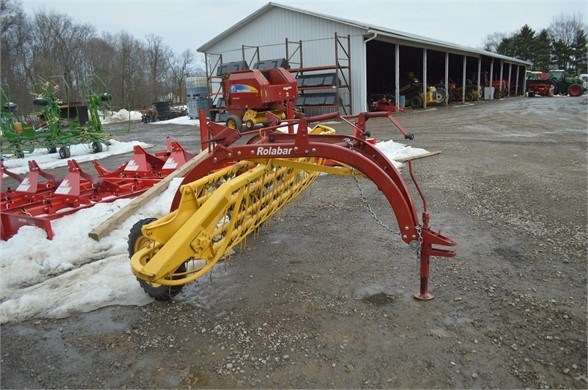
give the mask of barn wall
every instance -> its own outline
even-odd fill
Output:
[[[353,112],[357,113],[365,109],[365,82],[363,29],[280,8],[272,8],[267,12],[243,26],[219,42],[207,49],[207,53],[222,54],[224,62],[241,61],[243,57],[241,45],[259,47],[259,56],[261,60],[286,57],[285,38],[292,42],[302,40],[303,67],[320,66],[329,66],[335,64],[335,32],[340,36],[351,36],[351,83]],[[247,48],[245,52],[245,60],[250,63],[255,50]],[[292,62],[298,62],[299,54],[292,57]],[[295,45],[290,45],[290,54],[295,49]],[[342,44],[346,45],[346,40],[342,40]],[[344,57],[341,52],[339,58]]]

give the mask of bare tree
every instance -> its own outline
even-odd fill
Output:
[[[149,79],[149,90],[152,99],[157,100],[163,91],[163,86],[166,85],[166,78],[169,67],[169,59],[172,55],[172,53],[168,46],[164,43],[163,38],[153,34],[151,34],[146,37],[146,50],[145,48]]]
[[[509,37],[510,36],[505,33],[501,32],[497,32],[489,34],[484,38],[483,42],[484,44],[484,50],[492,52],[497,53],[498,49],[498,48],[503,41]]]
[[[169,59],[169,65],[171,76],[172,90],[174,95],[178,97],[181,103],[186,103],[186,78],[194,72],[193,68],[194,56],[190,50],[186,50],[178,56],[174,56]]]
[[[84,56],[84,49],[86,44],[95,34],[94,26],[86,24],[76,24],[72,18],[64,14],[42,11],[35,15],[33,28],[34,46],[44,54],[44,61],[38,74],[44,77],[63,77],[66,87],[70,89],[71,98],[78,98],[82,95],[79,70]]]
[[[587,69],[587,50],[588,52],[586,33],[585,34],[586,26],[582,21],[583,18],[581,13],[570,15],[561,14],[553,19],[549,29],[549,36],[554,49],[553,58],[557,68],[567,70],[573,73],[581,73]]]
[[[561,12],[561,14],[553,18],[550,26],[548,30],[549,31],[550,39],[555,42],[558,41],[562,42],[569,47],[573,45],[579,31],[584,29],[585,27],[582,21],[582,14],[578,13],[573,15],[567,15]]]
[[[125,32],[97,35],[93,26],[78,23],[67,15],[44,10],[29,16],[25,13],[19,0],[0,0],[0,76],[3,88],[10,87],[13,99],[29,113],[32,109],[31,92],[38,92],[35,87],[45,79],[51,78],[63,86],[59,94],[62,99],[87,98],[88,75],[97,75],[106,84],[106,88],[113,96],[113,108],[129,108],[142,107],[152,103],[162,95],[171,91],[185,101],[185,78],[193,72],[194,55],[187,51],[176,57],[160,36],[148,35],[145,43]]]
[[[29,19],[23,11],[19,2],[10,0],[5,0],[0,2],[0,64],[2,85],[13,100],[18,101],[21,108],[21,112],[27,112],[32,109],[32,100],[30,97],[29,91],[34,84],[35,76],[31,64],[32,59],[31,42],[31,24]]]
[[[144,105],[146,101],[139,98],[141,92],[141,85],[144,84],[144,75],[143,70],[145,57],[143,44],[131,35],[125,32],[122,32],[116,35],[116,61],[117,66],[116,73],[118,77],[117,82],[119,86],[120,102],[121,106],[126,107],[132,107]]]

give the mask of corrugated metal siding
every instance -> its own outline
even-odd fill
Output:
[[[335,64],[335,32],[340,36],[351,35],[351,86],[353,97],[352,106],[355,113],[365,110],[365,72],[363,36],[365,30],[351,26],[279,8],[274,8],[247,24],[207,50],[207,53],[222,54],[224,62],[241,61],[243,57],[241,45],[259,47],[259,56],[261,60],[267,59],[282,58],[286,56],[285,45],[286,38],[291,42],[302,40],[303,67],[320,66],[329,66]],[[245,52],[245,60],[250,63],[256,49],[247,48]],[[299,62],[299,53],[292,57],[292,62]],[[295,46],[290,44],[290,54],[295,50]],[[340,49],[339,58],[345,57]],[[346,50],[346,40],[341,40]]]

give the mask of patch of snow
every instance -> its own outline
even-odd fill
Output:
[[[395,160],[402,159],[414,157],[430,153],[426,150],[421,148],[415,148],[390,140],[388,141],[378,142],[374,145],[390,160],[397,169],[403,168],[403,164]]]
[[[106,124],[122,122],[131,121],[142,121],[142,114],[138,111],[129,111],[125,109],[120,109],[122,110],[105,113],[100,117],[101,123]]]
[[[182,180],[176,177],[165,192],[153,199],[133,216],[129,218],[108,236],[97,242],[88,237],[87,233],[97,226],[115,212],[130,202],[130,199],[121,199],[111,203],[100,203],[92,207],[54,221],[52,227],[55,234],[53,240],[47,240],[45,232],[39,228],[26,226],[20,229],[18,234],[6,241],[0,241],[0,266],[2,273],[0,280],[0,323],[15,322],[36,317],[60,318],[76,313],[87,312],[109,305],[143,305],[153,300],[143,292],[130,269],[126,240],[131,227],[138,220],[149,217],[161,217],[169,212],[169,206]]]
[[[192,119],[187,115],[185,116],[179,117],[168,120],[153,122],[149,124],[154,125],[164,125],[169,124],[184,125],[199,126],[199,122],[198,119]]]

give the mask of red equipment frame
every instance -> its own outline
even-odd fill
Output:
[[[200,112],[202,145],[207,144],[211,153],[186,175],[182,184],[190,183],[228,164],[244,160],[265,160],[275,158],[294,158],[309,157],[324,158],[339,162],[358,170],[374,182],[386,197],[396,216],[402,241],[416,248],[420,259],[420,290],[413,296],[420,300],[430,300],[435,296],[428,290],[429,268],[430,256],[454,257],[456,252],[432,246],[437,245],[451,247],[457,245],[454,241],[438,232],[431,230],[424,196],[412,172],[412,164],[409,165],[411,176],[423,201],[422,224],[419,220],[414,202],[408,188],[394,165],[374,146],[367,139],[366,120],[375,117],[387,117],[402,133],[406,139],[414,139],[413,135],[408,133],[389,112],[378,112],[364,113],[354,116],[341,116],[338,112],[314,117],[288,120],[288,124],[298,123],[297,134],[286,134],[274,131],[280,126],[275,124],[258,131],[240,132],[234,129],[203,120],[204,112]],[[354,127],[354,136],[340,135],[312,135],[308,133],[308,123],[337,118],[342,120]],[[252,136],[245,145],[230,146],[237,140],[247,135]],[[178,207],[181,195],[178,191],[172,203],[171,212]],[[349,122],[351,118],[355,119],[354,123]]]
[[[53,238],[51,221],[76,212],[81,209],[90,207],[100,202],[110,202],[120,199],[140,195],[194,156],[194,154],[187,152],[178,142],[170,142],[168,137],[166,151],[149,154],[139,146],[134,146],[134,154],[130,161],[113,171],[109,171],[101,166],[95,159],[93,163],[98,176],[85,173],[75,160],[68,160],[69,171],[65,179],[60,179],[42,170],[35,161],[29,161],[29,174],[19,175],[9,171],[0,162],[0,171],[18,181],[17,189],[4,192],[0,200],[0,220],[1,224],[0,239],[7,240],[18,232],[22,226],[36,226],[46,230],[48,240]],[[48,181],[41,182],[42,177]]]

